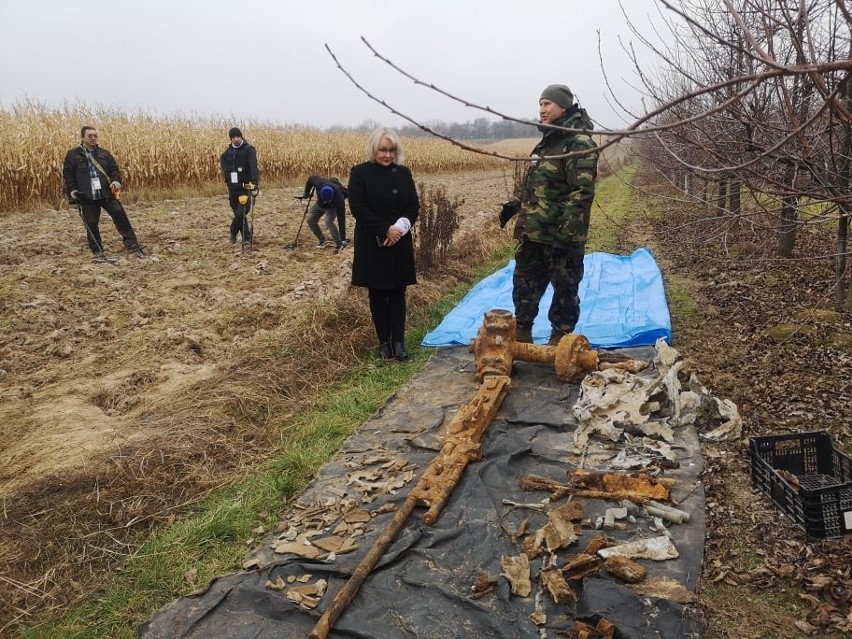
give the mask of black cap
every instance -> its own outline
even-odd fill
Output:
[[[229,130],[229,139],[234,139],[232,138],[238,137],[242,138],[243,137],[242,133],[239,128],[235,127],[234,127]]]

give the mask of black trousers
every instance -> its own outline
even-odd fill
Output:
[[[553,329],[563,332],[572,332],[578,320],[580,312],[579,285],[584,274],[584,245],[578,244],[555,252],[550,245],[529,241],[523,241],[515,252],[516,263],[513,278],[513,300],[517,327],[530,330],[539,311],[539,303],[549,283],[553,285],[553,294],[548,316]]]
[[[405,336],[406,308],[406,286],[390,289],[369,288],[369,302],[371,315],[380,345],[386,343],[404,342]]]
[[[233,213],[233,218],[230,227],[231,236],[236,237],[237,233],[242,233],[243,240],[247,241],[251,239],[252,230],[249,224],[248,214],[250,213],[252,204],[250,193],[247,189],[237,188],[239,189],[229,189],[229,203]],[[242,194],[248,197],[246,205],[240,204],[239,198]]]
[[[138,247],[138,241],[125,210],[119,201],[113,198],[109,198],[81,204],[81,213],[86,230],[86,237],[88,245],[91,251],[96,254],[103,251],[103,244],[99,230],[100,213],[102,208],[109,214],[117,230],[121,236],[125,248],[132,249]]]

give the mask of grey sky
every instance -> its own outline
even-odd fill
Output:
[[[25,97],[50,107],[79,102],[157,113],[225,117],[239,123],[251,118],[279,124],[354,125],[368,119],[399,126],[405,122],[362,94],[337,68],[323,46],[327,42],[343,66],[369,91],[407,115],[422,121],[465,121],[488,115],[413,84],[372,55],[359,39],[363,35],[378,51],[416,77],[472,102],[521,118],[536,118],[539,91],[550,82],[568,84],[595,120],[611,128],[623,125],[607,104],[596,39],[600,31],[605,69],[621,100],[638,107],[638,96],[621,79],[633,79],[631,64],[617,39],[634,40],[616,0],[407,0],[241,1],[205,0],[81,0],[1,0],[0,7],[2,70],[0,74],[0,104],[6,109]],[[653,0],[626,0],[628,14],[646,34],[657,14]]]

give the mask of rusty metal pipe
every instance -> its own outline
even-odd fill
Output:
[[[510,375],[514,361],[524,361],[554,366],[557,379],[570,383],[578,383],[587,372],[597,367],[598,355],[583,335],[571,333],[564,335],[556,346],[516,342],[516,320],[511,312],[503,309],[492,309],[485,313],[484,321],[469,348],[475,355],[478,380],[492,374]]]
[[[331,604],[317,622],[309,635],[309,639],[326,639],[334,624],[351,602],[361,586],[393,541],[417,505],[417,500],[410,494],[397,511],[391,521],[376,540],[343,587],[335,596]]]
[[[325,639],[336,621],[346,608],[412,513],[417,505],[429,508],[422,518],[425,525],[432,525],[437,519],[469,463],[480,458],[482,436],[494,418],[511,384],[508,376],[490,375],[482,381],[472,401],[462,407],[448,425],[441,450],[429,465],[385,529],[381,533],[342,589],[337,593],[329,607],[320,618],[309,635],[309,639]]]

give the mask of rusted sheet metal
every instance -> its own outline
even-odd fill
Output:
[[[567,472],[568,485],[575,489],[571,493],[578,494],[577,490],[594,493],[604,493],[614,495],[624,499],[639,500],[643,502],[650,500],[670,501],[670,487],[674,484],[671,479],[655,478],[643,473],[604,473],[592,472],[581,469],[575,469]]]
[[[587,372],[596,368],[598,361],[598,354],[590,345],[586,337],[578,334],[566,334],[556,346],[521,343],[516,341],[516,321],[511,312],[500,309],[494,309],[485,313],[484,321],[470,347],[475,356],[478,379],[483,380],[489,375],[510,375],[514,361],[525,361],[553,366],[558,379],[568,383],[578,383]]]

